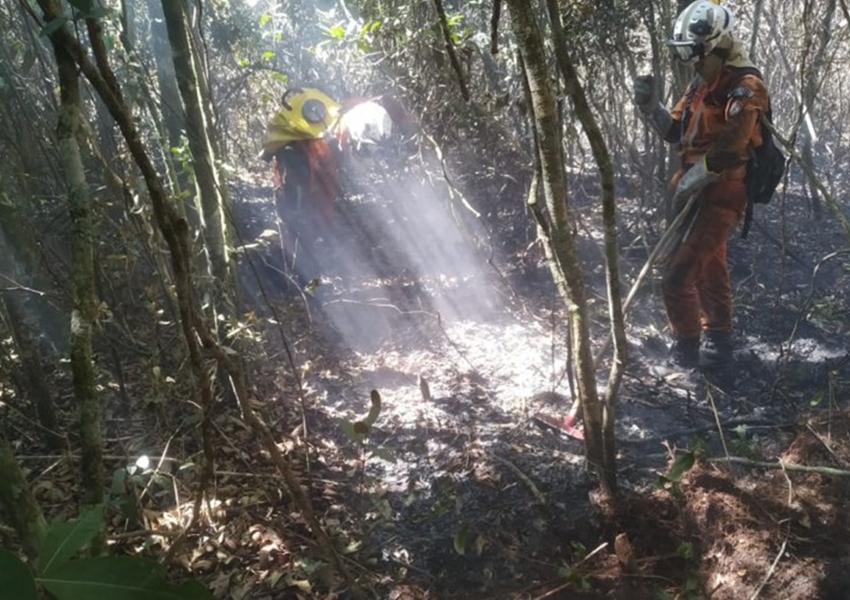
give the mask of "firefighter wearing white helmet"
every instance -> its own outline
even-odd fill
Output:
[[[677,16],[668,45],[673,59],[693,67],[697,75],[671,111],[659,102],[659,87],[650,75],[637,78],[634,85],[634,99],[644,119],[666,141],[676,145],[682,166],[670,183],[676,187],[672,205],[680,211],[690,198],[697,197],[691,212],[685,216],[685,225],[678,245],[670,252],[664,267],[662,290],[673,339],[672,358],[683,367],[714,367],[725,364],[733,357],[731,288],[726,259],[726,240],[746,212],[747,194],[744,179],[752,148],[762,143],[760,118],[769,108],[768,95],[760,73],[750,62],[743,44],[733,33],[736,18],[728,8],[707,0],[696,0]]]
[[[698,0],[687,7],[678,17],[674,25],[672,38],[667,42],[675,58],[684,63],[692,64],[702,59],[716,49],[722,42],[731,37],[733,28],[735,24],[735,18],[731,11],[725,7],[708,0]]]

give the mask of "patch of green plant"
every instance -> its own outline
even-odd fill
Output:
[[[397,463],[396,455],[389,449],[374,443],[369,439],[373,426],[380,414],[382,407],[382,402],[380,394],[377,390],[372,390],[370,394],[371,405],[369,412],[365,418],[355,421],[344,419],[339,419],[339,426],[346,436],[357,444],[365,459],[373,456],[392,463]]]
[[[763,457],[760,448],[756,445],[755,441],[749,438],[749,431],[746,425],[741,424],[731,431],[733,434],[729,441],[729,448],[732,454],[754,460],[759,460]]]
[[[812,303],[811,307],[807,315],[809,322],[823,330],[830,333],[839,333],[844,330],[846,321],[846,314],[843,308],[843,303],[833,294],[829,294]]]
[[[558,576],[565,580],[574,589],[581,592],[587,592],[592,589],[592,585],[584,573],[577,568],[570,565],[564,565],[558,569]]]
[[[680,484],[682,476],[693,468],[696,462],[696,453],[691,450],[674,454],[671,462],[666,472],[659,475],[658,487],[665,489],[675,496],[681,496]]]
[[[103,529],[103,506],[96,506],[83,511],[75,521],[54,523],[48,529],[42,541],[33,568],[20,560],[15,553],[0,548],[0,587],[5,597],[20,600],[38,600],[40,591],[46,591],[57,600],[88,600],[95,598],[118,600],[212,600],[213,595],[194,579],[175,584],[168,582],[164,567],[155,561],[129,556],[108,556],[86,557],[80,555]]]

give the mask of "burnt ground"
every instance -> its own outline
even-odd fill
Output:
[[[352,182],[333,227],[316,232],[312,262],[302,253],[295,269],[310,293],[299,291],[280,253],[280,233],[265,172],[233,188],[242,255],[240,269],[252,338],[243,341],[251,360],[254,402],[309,487],[316,512],[353,574],[375,598],[708,598],[841,599],[850,587],[850,444],[847,393],[849,376],[846,238],[829,217],[813,220],[802,198],[789,195],[757,213],[763,228],[729,242],[739,340],[732,368],[722,373],[688,372],[667,365],[665,321],[654,278],[643,287],[628,319],[629,361],[616,405],[620,496],[614,501],[601,498],[584,464],[582,442],[535,422],[535,414],[564,415],[572,401],[564,310],[553,289],[523,203],[525,182],[492,172],[470,173],[447,186],[434,165],[397,172],[392,182],[369,173]],[[349,598],[300,520],[278,476],[232,405],[215,418],[217,475],[208,512],[185,546],[172,548],[170,543],[189,521],[200,447],[192,420],[191,379],[178,351],[169,363],[167,351],[156,364],[128,357],[124,367],[124,402],[106,402],[108,469],[118,469],[141,453],[164,458],[131,478],[138,513],[112,512],[113,543],[129,552],[156,555],[171,549],[173,561],[201,578],[220,599]],[[598,206],[579,191],[595,189],[593,180],[571,187],[593,316],[593,344],[598,348],[606,334],[604,270],[599,244]],[[77,484],[74,462],[45,457],[20,423],[21,456],[49,518],[72,517]],[[622,192],[620,216],[623,279],[632,282],[660,233],[641,203]],[[354,434],[354,423],[367,418],[372,390],[379,392],[382,407],[364,439]],[[179,329],[161,326],[157,344],[181,349]],[[104,362],[104,388],[117,389]],[[600,389],[608,376],[604,364],[599,371]],[[482,213],[476,219],[463,200]]]
[[[299,427],[291,457],[312,471],[314,499],[324,522],[345,552],[352,570],[382,598],[845,598],[850,588],[850,518],[847,511],[850,459],[846,394],[848,378],[846,259],[829,255],[846,242],[828,218],[812,221],[802,199],[790,196],[758,211],[759,224],[747,240],[730,240],[730,263],[734,279],[738,346],[731,368],[719,373],[683,371],[667,364],[663,313],[654,283],[646,283],[629,318],[630,359],[617,404],[620,498],[603,501],[584,466],[581,442],[535,423],[534,414],[565,415],[572,398],[566,364],[565,318],[522,211],[521,189],[505,202],[505,186],[475,192],[478,202],[494,200],[478,221],[437,183],[408,178],[403,187],[372,179],[369,194],[352,187],[344,220],[323,243],[322,284],[308,297],[285,291],[255,309],[262,315],[275,308],[302,379],[307,433]],[[315,565],[282,561],[228,579],[247,598],[283,598],[309,594],[305,586]],[[282,331],[268,330],[276,382],[263,401],[285,421],[301,423],[291,369],[274,340]],[[602,253],[582,234],[581,250],[589,273],[597,348],[605,335]],[[631,282],[650,250],[632,230],[638,218],[627,199],[623,204],[623,273]],[[272,206],[267,188],[244,186],[240,191],[247,237],[268,226]],[[284,554],[286,517],[271,516],[254,543]],[[371,389],[381,393],[381,411],[365,439],[354,437],[351,424],[367,416]],[[584,235],[594,231],[594,207],[579,204]],[[260,263],[276,263],[274,246],[258,257]],[[273,591],[265,578],[277,572]],[[280,507],[261,507],[273,516]],[[256,527],[247,517],[241,527]]]

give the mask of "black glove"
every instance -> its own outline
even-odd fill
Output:
[[[659,104],[659,99],[657,93],[657,88],[652,75],[639,76],[635,78],[633,84],[634,102],[642,112],[649,112]]]

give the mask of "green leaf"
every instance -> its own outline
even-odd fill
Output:
[[[259,23],[261,27],[266,25],[271,19],[271,15],[267,14],[264,14],[259,17]]]
[[[89,11],[82,15],[88,19],[101,19],[108,16],[112,14],[112,9],[105,6],[98,6]]]
[[[824,390],[818,390],[814,395],[810,401],[810,406],[815,407],[819,405],[822,400],[824,396]]]
[[[353,441],[358,442],[363,440],[363,436],[358,434],[355,430],[354,423],[345,419],[340,419],[338,423],[343,433]]]
[[[121,496],[126,493],[125,484],[127,473],[127,468],[122,466],[114,471],[110,488],[110,495],[114,497]]]
[[[695,463],[695,457],[693,452],[685,452],[676,457],[666,475],[666,478],[671,481],[677,482],[681,479],[682,475],[691,469]]]
[[[14,554],[7,550],[0,548],[0,587],[5,598],[13,598],[17,600],[38,600],[34,578],[29,568]]]
[[[681,542],[676,550],[676,555],[681,558],[689,560],[694,558],[694,548],[692,543],[688,542]]]
[[[373,425],[380,414],[382,406],[382,402],[380,394],[375,388],[370,393],[370,411],[364,421],[367,425]]]
[[[82,12],[87,12],[91,7],[91,0],[68,0],[69,4],[73,7]]]
[[[46,23],[40,32],[40,35],[45,36],[49,36],[63,27],[69,20],[67,16],[61,16]]]
[[[42,543],[39,553],[39,573],[45,575],[62,566],[81,549],[89,543],[101,529],[103,522],[103,506],[95,506],[84,510],[74,522],[55,523],[50,526]]]
[[[274,57],[276,52],[272,51],[264,51],[260,56],[264,59],[270,59]]]
[[[115,556],[88,558],[70,561],[52,570],[49,577],[40,578],[39,582],[59,600],[88,600],[99,598],[114,600],[181,600],[183,597],[177,588],[167,584],[163,567],[156,562],[133,557]]]
[[[180,596],[184,600],[213,600],[214,597],[210,591],[202,584],[198,581],[193,579],[184,582],[177,587],[177,590]]]
[[[455,535],[453,539],[453,545],[455,550],[458,555],[464,555],[467,543],[468,535],[469,531],[468,527],[465,523]]]

